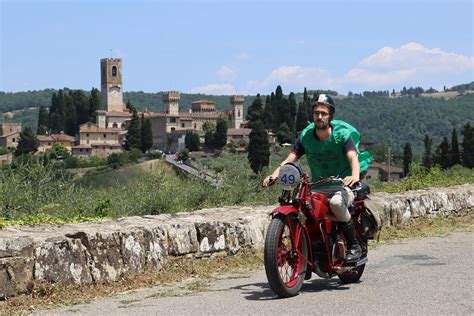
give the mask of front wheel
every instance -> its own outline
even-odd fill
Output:
[[[293,214],[286,216],[278,213],[272,220],[269,226],[265,240],[264,255],[265,271],[271,288],[278,296],[284,298],[294,296],[298,294],[304,281],[307,265],[307,242],[305,232],[302,226]]]

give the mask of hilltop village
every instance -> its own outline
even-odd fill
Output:
[[[68,135],[63,132],[57,134],[41,135],[36,136],[39,142],[38,152],[44,152],[52,147],[56,143],[61,143],[73,155],[79,157],[88,157],[93,156],[106,157],[114,153],[122,153],[125,149],[125,140],[132,116],[123,99],[122,58],[105,58],[100,60],[101,84],[101,102],[103,110],[96,111],[96,121],[83,123],[79,127],[79,132],[75,135]],[[229,97],[229,107],[227,112],[217,112],[215,102],[203,99],[192,102],[191,109],[187,112],[180,111],[180,91],[167,91],[162,93],[162,98],[165,108],[165,112],[151,112],[146,110],[137,114],[149,120],[151,125],[153,144],[151,148],[169,152],[176,152],[185,148],[185,134],[191,131],[197,133],[202,139],[204,135],[203,125],[207,122],[215,124],[219,117],[227,118],[231,125],[227,130],[227,141],[242,149],[248,144],[251,129],[246,128],[246,122],[243,118],[244,95],[233,95]],[[16,148],[21,130],[21,123],[0,123],[0,147]],[[275,136],[270,132],[270,143],[275,143]]]

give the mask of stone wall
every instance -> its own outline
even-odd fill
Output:
[[[271,206],[239,207],[230,207],[200,210],[192,213],[184,213],[169,215],[134,217],[90,223],[72,224],[59,226],[9,227],[0,230],[0,299],[30,290],[33,281],[60,282],[72,284],[87,284],[114,281],[120,277],[140,273],[149,267],[159,269],[166,261],[175,257],[184,256],[199,258],[223,253],[234,254],[243,248],[257,249],[262,247],[267,226],[270,220],[269,214],[276,205]],[[474,184],[448,188],[414,191],[401,194],[373,194],[371,198],[380,204],[383,213],[382,220],[385,225],[406,224],[412,217],[444,215],[474,208]]]

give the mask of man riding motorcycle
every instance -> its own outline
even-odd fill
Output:
[[[284,164],[294,162],[306,154],[308,164],[311,170],[313,183],[321,178],[336,176],[344,179],[344,186],[338,183],[328,184],[312,188],[312,191],[326,195],[329,200],[330,208],[334,216],[340,223],[348,244],[345,262],[350,263],[357,262],[361,256],[361,250],[355,235],[354,226],[348,208],[354,201],[354,194],[348,187],[360,181],[360,173],[366,170],[372,161],[371,155],[367,151],[360,153],[358,147],[360,140],[360,135],[356,129],[344,121],[334,120],[335,106],[333,99],[325,94],[321,94],[314,103],[312,107],[314,122],[310,124],[302,131],[297,139],[292,151],[288,156],[274,171],[271,175],[266,177],[261,185],[265,187],[277,179],[280,169]]]

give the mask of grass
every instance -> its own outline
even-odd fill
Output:
[[[154,293],[147,296],[147,298],[156,298],[168,296],[178,296],[206,290],[215,279],[244,277],[259,269],[263,269],[263,255],[261,251],[244,251],[235,256],[220,256],[213,258],[195,260],[187,258],[180,258],[167,262],[159,272],[150,270],[133,277],[125,278],[113,283],[107,283],[96,285],[70,285],[34,283],[32,293],[9,298],[4,302],[0,302],[0,315],[24,314],[43,309],[55,308],[88,302],[97,298],[111,296],[128,291],[145,288],[153,288]],[[413,220],[410,226],[383,227],[378,241],[371,241],[369,247],[373,249],[402,239],[435,236],[444,236],[457,232],[474,232],[474,214],[472,210],[462,216],[441,217],[433,219],[422,218]],[[125,300],[121,302],[124,306],[136,302],[136,300]]]

